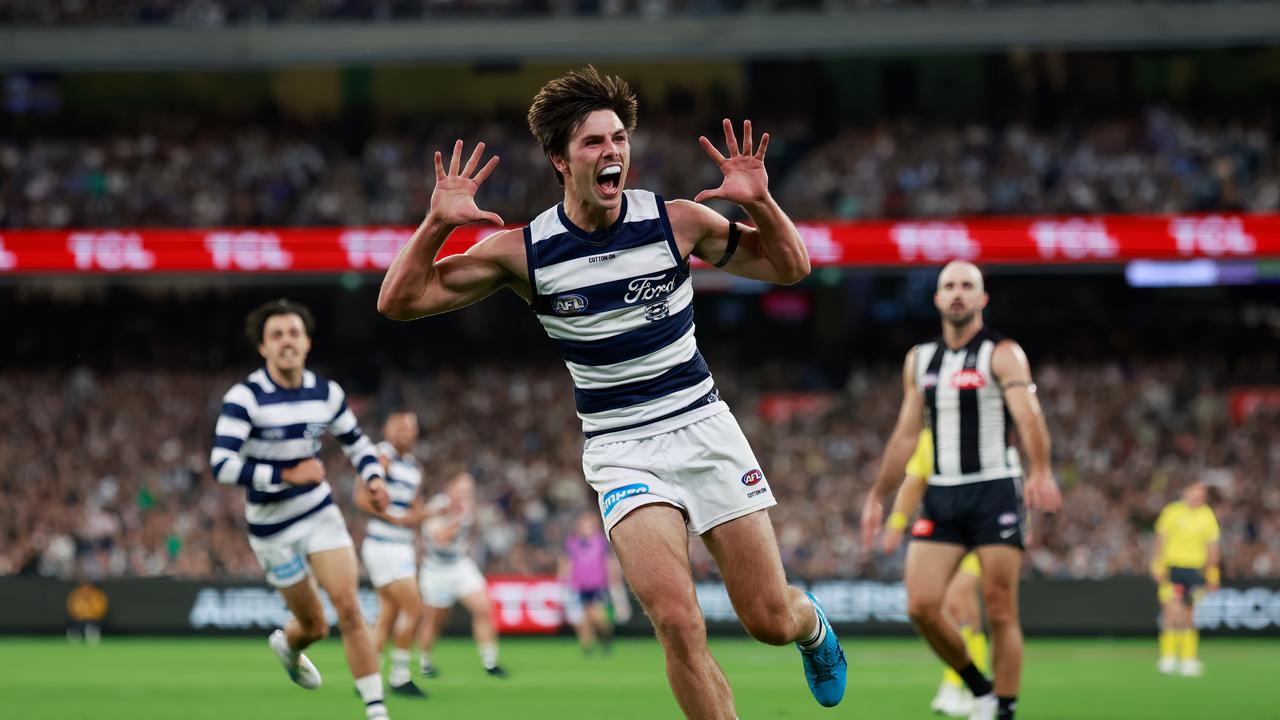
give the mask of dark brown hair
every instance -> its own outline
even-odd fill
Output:
[[[591,112],[598,110],[611,110],[616,113],[629,134],[635,130],[638,102],[635,93],[627,82],[618,76],[601,75],[593,66],[589,65],[546,83],[535,96],[527,116],[530,130],[549,159],[554,156],[566,158],[569,139]],[[563,186],[563,174],[552,166],[558,181]]]
[[[279,315],[296,314],[301,318],[308,336],[313,335],[315,324],[313,315],[305,305],[284,298],[280,298],[263,304],[250,312],[246,318],[245,329],[245,336],[255,350],[263,343],[265,324],[270,317]]]

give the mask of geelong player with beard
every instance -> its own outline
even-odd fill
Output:
[[[496,156],[481,166],[484,146],[480,143],[463,166],[463,142],[456,142],[448,171],[436,152],[436,183],[427,217],[389,269],[379,294],[379,312],[405,321],[461,308],[506,287],[526,300],[561,351],[574,382],[577,409],[586,438],[583,460],[584,475],[598,493],[601,516],[627,579],[652,621],[665,653],[668,678],[678,704],[688,718],[730,720],[737,716],[727,679],[708,651],[704,622],[695,595],[688,554],[688,533],[699,534],[716,561],[735,610],[750,635],[770,645],[798,644],[808,685],[819,703],[831,707],[843,698],[846,666],[842,650],[815,599],[786,582],[767,508],[775,504],[764,474],[714,382],[693,336],[691,255],[737,275],[782,284],[796,283],[809,273],[809,258],[796,228],[770,195],[764,164],[767,133],[755,148],[750,122],[744,122],[741,149],[729,119],[723,125],[728,154],[723,156],[705,136],[698,140],[725,176],[719,188],[700,192],[695,201],[717,198],[743,206],[756,227],[742,227],[694,201],[668,201],[646,190],[625,190],[637,105],[633,91],[621,78],[602,76],[590,67],[548,82],[536,96],[528,114],[530,127],[564,189],[564,200],[523,228],[498,232],[460,255],[436,258],[454,228],[472,222],[503,223],[497,215],[477,209],[473,195],[497,164]]]
[[[924,496],[921,515],[912,528],[905,573],[909,615],[918,630],[942,660],[959,674],[975,697],[971,716],[974,720],[1013,719],[1021,676],[1023,642],[1017,600],[1024,530],[1022,470],[1017,449],[1010,444],[1007,420],[1011,417],[1031,464],[1025,487],[1025,503],[1030,508],[1053,512],[1061,505],[1061,496],[1050,466],[1050,438],[1035,391],[1028,360],[1019,345],[984,326],[982,314],[988,301],[981,272],[971,262],[953,261],[940,272],[934,300],[942,319],[942,335],[911,349],[903,367],[904,399],[877,479],[866,500],[862,516],[863,541],[869,548],[882,522],[882,500],[900,484],[925,422],[934,438],[933,467]],[[947,587],[966,553],[976,552],[981,566],[981,587],[993,645],[994,685],[975,665],[958,630],[944,616],[943,603]]]

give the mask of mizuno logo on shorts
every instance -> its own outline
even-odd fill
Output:
[[[629,497],[649,493],[649,486],[641,483],[637,483],[616,488],[605,495],[602,500],[603,515],[607,517],[613,508],[620,502]]]

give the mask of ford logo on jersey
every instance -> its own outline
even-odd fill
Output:
[[[630,304],[639,301],[651,301],[662,295],[671,293],[674,289],[676,280],[674,275],[667,282],[660,282],[666,277],[666,273],[657,275],[638,278],[631,280],[627,287],[628,292],[624,297],[624,302]]]
[[[584,296],[577,294],[571,294],[556,298],[553,302],[553,308],[558,315],[574,315],[582,313],[587,307],[587,300]]]
[[[615,506],[625,499],[636,495],[647,494],[649,491],[649,486],[641,483],[636,483],[623,486],[615,489],[606,494],[602,501],[604,516],[607,516]]]
[[[742,475],[741,480],[742,484],[746,486],[751,486],[757,484],[765,477],[760,469],[753,469]]]

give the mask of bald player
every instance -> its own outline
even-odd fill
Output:
[[[1061,496],[1050,465],[1050,438],[1037,397],[1027,357],[1017,343],[985,327],[982,314],[989,301],[981,271],[971,263],[955,260],[941,271],[933,300],[942,318],[942,334],[909,350],[903,368],[904,399],[877,479],[863,506],[862,525],[864,546],[870,547],[882,524],[884,498],[899,486],[922,429],[929,428],[934,438],[933,467],[924,496],[920,518],[912,525],[905,572],[909,614],[914,625],[940,658],[960,675],[974,697],[972,720],[1013,720],[1021,676],[1023,639],[1018,614],[1018,580],[1024,546],[1023,473],[1018,450],[1010,443],[1009,420],[1016,428],[1030,465],[1025,484],[1025,505],[1030,508],[1052,512],[1061,506]],[[975,551],[982,567],[981,587],[993,644],[994,683],[977,668],[958,630],[944,617],[943,606],[947,588],[964,555]]]

